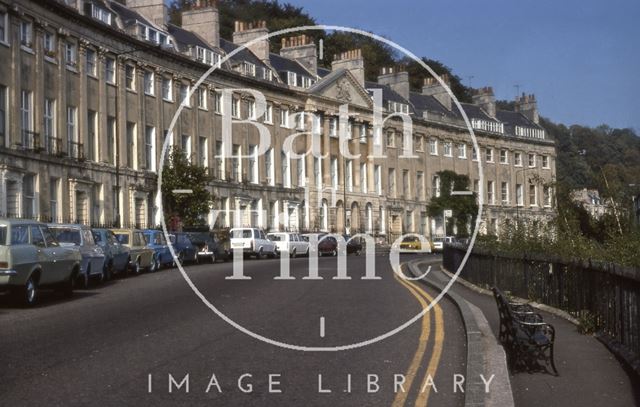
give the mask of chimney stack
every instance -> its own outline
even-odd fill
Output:
[[[334,56],[334,59],[332,63],[332,71],[340,69],[348,69],[354,76],[360,85],[364,87],[365,78],[364,65],[364,60],[362,54],[361,49],[353,49]]]
[[[476,90],[472,96],[473,103],[481,107],[490,117],[495,118],[496,114],[496,106],[494,94],[492,87],[484,87]]]
[[[187,30],[194,32],[205,40],[212,47],[220,47],[219,26],[219,14],[217,6],[217,0],[197,0],[193,6],[188,10],[183,11],[181,16],[182,20],[182,27]]]
[[[254,22],[235,21],[234,25],[233,42],[238,45],[244,45],[257,38],[266,37],[269,33],[265,20]],[[268,37],[260,40],[247,47],[251,51],[260,59],[264,61],[268,61],[270,50]]]
[[[126,0],[126,6],[131,9],[141,14],[150,21],[157,25],[158,27],[167,28],[168,18],[168,8],[164,0]]]
[[[409,100],[410,96],[410,92],[409,77],[408,72],[392,67],[382,67],[381,73],[378,77],[377,82],[382,85],[387,85],[393,90],[405,99]]]
[[[537,124],[539,124],[539,115],[537,107],[537,102],[534,94],[527,95],[523,91],[522,96],[516,96],[515,103],[515,111],[519,112],[532,121]]]
[[[424,84],[422,90],[422,95],[432,96],[442,104],[447,110],[451,111],[452,107],[452,100],[450,95],[445,88],[441,85],[439,81],[432,77],[424,78]],[[447,74],[440,75],[440,77],[445,84],[449,87],[451,83]]]
[[[304,34],[298,36],[283,38],[282,37],[280,55],[283,57],[295,60],[302,64],[306,68],[314,75],[317,75],[317,67],[318,63],[317,54],[317,50],[315,45],[311,38]]]

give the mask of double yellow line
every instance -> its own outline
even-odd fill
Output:
[[[428,385],[429,379],[434,380],[442,352],[444,337],[444,326],[442,313],[442,309],[438,303],[429,311],[425,313],[422,319],[422,327],[417,350],[405,375],[404,391],[399,390],[396,394],[392,407],[402,407],[406,404],[407,398],[425,355],[430,336],[433,334],[434,343],[432,353],[418,391],[418,395],[415,402],[415,407],[422,407],[427,405],[428,400],[432,386]],[[434,299],[417,284],[411,281],[405,280],[399,277],[395,272],[393,277],[400,283],[405,286],[418,301],[423,309],[426,309]],[[435,321],[435,327],[431,333],[431,317],[433,314]]]

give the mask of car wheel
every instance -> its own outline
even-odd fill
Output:
[[[212,254],[210,258],[210,262],[213,264],[216,263],[216,257],[215,252],[212,252]]]
[[[184,256],[183,252],[179,252],[177,256],[177,263],[175,259],[174,258],[173,265],[174,268],[178,266],[178,262],[180,265],[184,264]]]
[[[151,263],[149,269],[150,272],[154,272],[158,270],[159,268],[159,260],[158,260],[156,255],[155,254],[152,256]]]
[[[77,276],[77,271],[74,271],[66,281],[62,283],[61,291],[64,296],[68,298],[72,296],[75,289]]]
[[[90,282],[90,274],[91,270],[90,266],[89,266],[84,274],[80,276],[81,286],[84,290],[85,289],[89,288]]]
[[[337,249],[334,249],[331,253],[332,256],[335,257],[336,257],[338,253],[337,254]]]
[[[16,288],[12,293],[16,302],[21,305],[29,307],[35,305],[38,299],[38,290],[37,281],[31,275],[23,287]]]
[[[296,258],[297,255],[295,247],[294,249],[291,253],[291,258]]]
[[[265,257],[263,253],[263,249],[261,248],[260,248],[256,256],[257,259],[264,259]]]
[[[138,259],[134,267],[134,274],[138,275],[142,272],[142,268],[141,264],[140,259]]]
[[[112,278],[113,274],[113,264],[114,263],[110,262],[104,267],[102,275],[101,282],[102,283],[104,283]]]

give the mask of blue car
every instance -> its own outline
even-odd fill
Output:
[[[129,264],[130,258],[129,248],[121,244],[114,233],[110,230],[97,228],[98,229],[92,229],[92,231],[96,244],[101,247],[105,255],[105,267],[106,279],[110,279],[115,274],[122,275],[126,273]]]
[[[173,265],[173,259],[165,238],[163,232],[159,230],[152,230],[148,229],[143,231],[144,234],[148,243],[147,246],[154,250],[154,254],[151,271],[156,271],[163,267]]]
[[[108,279],[105,269],[105,256],[102,248],[97,245],[91,230],[88,226],[76,224],[48,224],[49,229],[57,240],[60,246],[73,247],[78,249],[82,257],[80,282],[85,288],[88,287],[91,279],[97,279],[98,281],[103,282]]]
[[[198,247],[193,244],[188,234],[183,232],[178,232],[170,235],[171,242],[179,260],[181,264],[187,262],[198,263]]]

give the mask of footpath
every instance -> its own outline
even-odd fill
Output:
[[[555,352],[555,362],[559,376],[548,373],[509,372],[509,381],[515,406],[523,407],[546,406],[544,407],[589,406],[626,407],[640,406],[640,380],[627,370],[605,346],[594,337],[579,333],[576,325],[564,318],[548,312],[537,310],[543,317],[545,322],[552,324],[556,329]],[[490,341],[497,341],[499,326],[499,317],[495,301],[488,291],[479,288],[459,278],[451,287],[448,294],[460,303],[458,307],[462,313],[464,308],[478,309],[483,313],[479,317],[480,325],[488,323],[488,330],[494,334]],[[413,262],[413,272],[423,274],[430,265],[432,269],[425,278],[425,283],[438,288],[444,287],[450,280],[451,274],[431,261]],[[493,352],[484,356],[484,363],[499,366],[503,355]],[[490,365],[485,366],[485,370],[492,370]],[[475,324],[471,329],[476,330]],[[471,327],[466,327],[469,332]],[[466,405],[472,404],[467,401]]]

